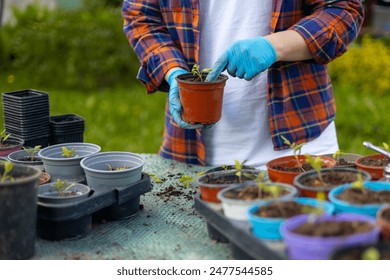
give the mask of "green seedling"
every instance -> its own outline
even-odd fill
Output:
[[[332,157],[336,160],[336,164],[338,165],[340,161],[340,157],[343,155],[348,155],[348,154],[341,151],[342,150],[338,150],[334,153],[333,153]]]
[[[182,175],[184,176],[181,176],[179,180],[181,184],[182,183],[185,187],[189,188],[194,179],[194,177],[186,175]]]
[[[1,175],[0,178],[0,182],[11,181],[15,180],[14,179],[10,174],[12,171],[13,167],[13,163],[9,162],[4,162],[4,171]]]
[[[235,160],[235,169],[238,171],[234,174],[238,177],[239,181],[239,183],[242,183],[242,173],[243,165],[245,162],[244,160],[241,164],[238,160]]]
[[[303,212],[304,212],[309,214],[308,219],[308,223],[314,223],[318,217],[324,214],[325,210],[325,206],[324,202],[326,199],[326,194],[323,192],[318,192],[316,196],[317,200],[319,201],[318,205],[319,206],[314,208],[310,207],[303,207]]]
[[[320,181],[323,186],[327,186],[328,184],[325,182],[324,181],[321,172],[322,165],[322,161],[320,157],[313,157],[309,155],[305,155],[306,159],[306,161],[317,173],[318,177]]]
[[[223,164],[222,166],[221,164],[221,168],[224,170],[228,170],[228,165]]]
[[[383,144],[383,148],[387,151],[390,152],[390,148],[388,144],[384,142]]]
[[[5,144],[4,143],[11,135],[12,134],[7,134],[5,129],[1,132],[0,137],[1,144]]]
[[[30,148],[28,149],[24,147],[21,147],[25,150],[23,151],[26,151],[29,156],[32,162],[39,151],[41,147],[41,145],[38,145],[33,148]]]
[[[281,136],[281,137],[286,145],[288,145],[292,150],[293,148],[293,154],[296,160],[297,164],[297,166],[302,170],[300,171],[305,172],[304,168],[302,166],[301,162],[299,160],[299,156],[301,153],[302,146],[305,144],[298,144],[298,145],[294,143],[291,143],[288,139],[283,136]]]
[[[152,178],[154,182],[159,184],[164,182],[163,181],[163,180],[156,175],[152,173],[148,173],[148,175]]]
[[[366,191],[366,189],[364,184],[363,177],[361,173],[358,173],[357,176],[357,180],[352,183],[351,185],[353,188],[360,189],[364,194]]]
[[[62,147],[62,157],[68,157],[66,158],[74,157],[75,149],[76,148],[73,148],[70,150],[69,151],[67,147]]]
[[[265,177],[265,171],[261,171],[257,176],[255,180],[256,180],[258,188],[258,196],[260,199],[262,195],[262,191],[266,186],[266,182],[268,182]]]
[[[68,186],[68,181],[66,180],[62,181],[61,179],[57,179],[57,180],[54,186],[59,195],[62,196],[64,195],[64,193],[76,185],[75,183],[69,184]]]
[[[203,81],[202,73],[208,73],[213,69],[209,68],[205,68],[202,70],[200,69],[200,65],[196,64],[194,64],[191,71],[192,74],[197,77],[197,80],[202,81]]]
[[[363,251],[361,255],[361,259],[364,260],[380,260],[381,255],[378,249],[374,247],[369,247]]]
[[[110,165],[111,164],[105,164],[108,166],[108,170],[111,171],[117,171],[129,169],[129,167],[125,165],[117,167],[115,167],[115,168]]]

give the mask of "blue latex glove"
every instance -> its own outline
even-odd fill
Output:
[[[189,72],[183,69],[177,69],[172,72],[169,76],[167,80],[167,81],[170,86],[170,88],[168,94],[168,99],[170,112],[174,121],[182,128],[187,129],[192,129],[201,128],[204,126],[200,124],[198,125],[193,125],[184,121],[181,117],[182,113],[182,107],[179,96],[179,91],[177,82],[175,78],[179,75],[182,74],[189,73]]]
[[[265,38],[260,36],[255,38],[237,41],[232,44],[218,59],[214,65],[213,70],[207,75],[206,81],[215,81],[222,71],[226,69],[229,74],[234,77],[243,78],[246,80],[251,80],[257,75],[271,66],[277,60],[276,52],[271,43]]]

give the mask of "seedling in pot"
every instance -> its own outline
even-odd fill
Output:
[[[11,136],[11,134],[7,134],[5,129],[1,132],[0,136],[0,140],[2,145],[6,145],[5,144],[4,142]]]
[[[324,201],[326,200],[326,196],[325,192],[318,192],[316,196],[316,197],[318,201],[318,207],[309,207],[311,206],[304,207],[303,211],[309,214],[308,219],[308,223],[314,223],[317,219],[319,217],[325,213],[325,208]]]
[[[113,167],[109,164],[105,164],[108,166],[108,170],[111,171],[117,171],[129,169],[129,166],[125,165],[116,167]]]
[[[35,161],[39,159],[36,158],[36,156],[41,147],[41,145],[37,145],[33,148],[30,148],[28,149],[24,147],[21,148],[25,149],[23,150],[27,152],[28,156],[27,158],[31,161]]]
[[[4,162],[4,171],[1,175],[0,178],[0,182],[2,183],[8,181],[13,181],[14,179],[10,174],[12,171],[13,167],[13,163],[9,162]]]
[[[244,165],[247,160],[245,160],[242,162],[241,162],[237,160],[235,160],[235,170],[237,170],[237,172],[235,174],[238,178],[239,183],[242,183],[242,176],[244,176],[251,177],[249,176],[248,175],[248,174],[243,173]]]
[[[358,173],[357,176],[357,180],[352,183],[351,186],[354,188],[361,190],[363,194],[367,192],[366,191],[363,179],[362,174]]]
[[[74,152],[75,154],[75,148],[73,148],[70,150],[68,150],[68,148],[64,146],[62,148],[62,157],[70,158],[71,157],[75,157]]]
[[[283,136],[281,136],[281,137],[286,145],[288,145],[292,150],[293,148],[293,153],[295,158],[297,162],[297,166],[301,169],[302,172],[305,172],[305,170],[302,166],[302,165],[299,160],[299,156],[301,153],[302,146],[305,144],[298,144],[298,145],[294,143],[291,143],[288,139]]]
[[[348,155],[348,153],[345,153],[340,150],[338,150],[334,153],[333,153],[332,157],[336,160],[336,165],[339,165],[340,163],[340,157],[344,155]]]
[[[316,171],[320,182],[322,186],[323,186],[325,187],[329,185],[323,180],[321,172],[322,165],[322,161],[320,157],[313,157],[309,155],[305,155],[306,159],[306,162]]]
[[[75,183],[73,183],[67,186],[68,182],[67,180],[62,181],[61,179],[57,179],[57,180],[54,186],[55,186],[56,191],[58,192],[59,196],[64,196],[66,191],[70,190],[71,188],[75,186]]]
[[[203,78],[202,73],[208,73],[213,69],[209,68],[205,68],[202,70],[200,70],[200,65],[196,64],[194,64],[191,71],[192,74],[197,77],[197,80],[203,82]]]

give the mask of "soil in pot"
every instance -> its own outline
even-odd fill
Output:
[[[338,170],[334,172],[329,171],[331,172],[321,173],[322,179],[326,184],[326,186],[322,183],[318,176],[308,176],[304,178],[302,178],[300,182],[301,184],[306,186],[321,187],[329,187],[329,188],[357,181],[358,177],[356,172],[342,171]]]
[[[346,236],[354,234],[361,233],[369,232],[374,229],[374,226],[370,223],[363,221],[332,221],[324,220],[326,221],[316,222],[313,223],[309,222],[305,223],[293,229],[293,232],[297,234],[309,236],[325,237]]]
[[[377,222],[380,228],[381,232],[381,238],[385,241],[389,242],[390,240],[390,207],[385,207],[381,209],[380,209],[377,214]]]
[[[389,158],[385,156],[382,154],[376,154],[372,155],[366,156],[360,158],[356,160],[355,164],[356,164],[357,168],[363,170],[367,172],[372,176],[372,180],[377,180],[381,179],[384,175],[384,171],[385,167],[389,164]]]
[[[352,204],[379,204],[390,203],[390,191],[384,190],[378,191],[374,191],[370,189],[366,188],[362,189],[361,188],[357,188],[351,187],[353,188],[346,188],[342,193],[337,196],[336,197],[341,200],[346,201]]]
[[[385,167],[388,163],[389,165],[390,161],[388,157],[378,158],[373,158],[365,157],[360,160],[359,161],[360,164],[373,167]]]
[[[263,189],[261,189],[261,193],[259,196],[259,188],[253,185],[249,185],[242,188],[234,189],[233,189],[225,193],[225,198],[243,200],[249,201],[252,200],[260,199],[260,198],[265,200],[268,199],[274,198],[274,195],[270,192],[268,192]],[[279,196],[283,196],[284,195],[289,194],[289,190],[283,189],[279,192]]]
[[[262,206],[256,211],[253,214],[260,217],[277,218],[282,218],[286,219],[300,214],[304,214],[309,212],[310,210],[314,211],[315,208],[311,206],[302,204],[295,201],[279,201],[272,204]]]

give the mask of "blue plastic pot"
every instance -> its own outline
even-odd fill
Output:
[[[281,240],[282,236],[280,232],[280,225],[287,219],[279,218],[272,218],[262,217],[254,215],[254,214],[260,207],[274,203],[276,201],[263,201],[248,209],[247,215],[251,228],[253,235],[257,237],[262,239],[273,240]],[[297,203],[315,207],[318,207],[319,203],[318,199],[311,198],[307,198],[299,197],[299,198],[292,199],[297,202]],[[326,214],[333,214],[334,210],[334,206],[328,202],[323,202],[324,210]]]
[[[386,204],[352,204],[348,202],[341,200],[336,197],[344,191],[344,189],[348,188],[352,186],[352,184],[346,184],[340,186],[333,189],[329,192],[329,199],[335,207],[335,213],[344,213],[342,212],[350,213],[354,213],[367,215],[372,217],[376,217],[376,215],[379,209]],[[365,182],[364,185],[369,189],[374,191],[378,191],[385,190],[390,191],[390,183],[386,182],[375,181],[371,182]]]

